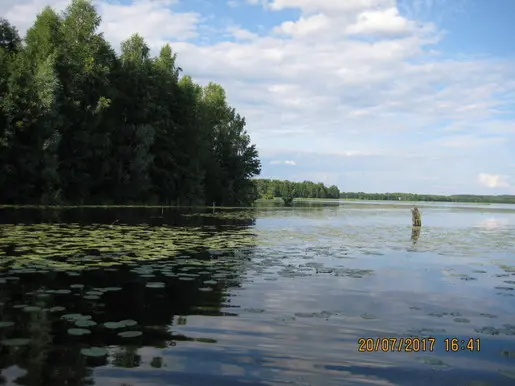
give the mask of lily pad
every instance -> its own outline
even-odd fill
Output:
[[[97,322],[96,322],[92,320],[80,319],[75,322],[75,325],[78,327],[89,327],[97,325]]]
[[[66,315],[62,315],[61,318],[70,321],[83,320],[87,320],[93,318],[89,315],[75,314],[64,314]]]
[[[49,309],[50,312],[60,312],[66,310],[66,308],[61,306],[54,306]]]
[[[140,331],[124,331],[126,332],[121,332],[117,334],[118,336],[126,338],[137,337],[142,335],[142,332]]]
[[[10,339],[6,339],[1,341],[0,343],[6,346],[22,346],[27,345],[30,343],[30,339],[24,338],[14,338]]]
[[[438,368],[449,368],[449,366],[443,362],[443,361],[438,358],[427,356],[423,356],[416,358],[420,361],[425,364]]]
[[[125,327],[125,325],[121,323],[117,322],[107,322],[103,325],[107,328],[112,329],[116,329]]]
[[[147,289],[148,288],[163,288],[165,287],[165,283],[161,282],[150,282],[146,284]]]
[[[77,336],[90,334],[91,332],[91,331],[87,329],[77,328],[71,328],[67,330],[70,335],[77,335]]]
[[[23,307],[23,311],[28,312],[36,312],[41,311],[42,308],[38,306],[28,306],[24,308]]]
[[[108,354],[107,350],[105,348],[95,347],[92,347],[88,348],[84,348],[80,350],[81,354],[82,354],[89,357],[100,357],[104,356]]]
[[[119,322],[121,324],[127,327],[132,326],[138,325],[136,324],[138,323],[134,320],[123,320]]]
[[[100,299],[100,297],[96,295],[87,295],[83,296],[83,299],[90,300],[96,300]]]

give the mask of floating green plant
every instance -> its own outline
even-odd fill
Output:
[[[142,332],[140,331],[126,331],[116,334],[119,336],[124,338],[128,338],[137,337],[142,335]]]
[[[12,339],[7,339],[0,341],[1,344],[7,346],[24,346],[29,344],[30,343],[30,339],[24,338],[10,338]]]
[[[165,283],[163,282],[150,282],[146,284],[147,289],[148,288],[163,288],[165,287]]]
[[[84,348],[80,350],[81,354],[90,357],[99,357],[106,356],[108,353],[106,349],[105,348],[95,347],[91,347],[89,348]]]
[[[92,320],[80,319],[75,321],[75,325],[78,327],[89,327],[97,325],[97,322],[96,322]]]
[[[75,335],[79,336],[84,335],[91,334],[91,331],[87,329],[79,328],[71,328],[66,332],[71,335]]]

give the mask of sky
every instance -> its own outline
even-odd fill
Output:
[[[226,89],[228,102],[247,120],[247,129],[259,151],[262,164],[261,177],[298,181],[309,180],[337,186],[343,191],[428,193],[433,194],[515,194],[515,22],[515,1],[506,0],[136,0],[96,0],[95,4],[102,19],[101,30],[115,48],[133,33],[142,34],[154,55],[167,42],[178,55],[178,65],[199,83],[217,82]],[[0,15],[17,26],[22,36],[46,4],[61,10],[70,2],[57,0],[1,0]]]

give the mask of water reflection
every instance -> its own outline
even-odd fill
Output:
[[[494,264],[502,253],[515,253],[512,240],[494,229],[486,235],[470,227],[446,229],[428,225],[420,239],[420,228],[412,229],[411,244],[418,246],[416,255],[406,250],[407,225],[403,216],[391,217],[382,223],[379,215],[366,221],[356,212],[331,208],[306,209],[228,211],[214,217],[212,211],[163,212],[167,225],[148,224],[149,213],[139,209],[135,214],[74,212],[58,214],[59,222],[36,223],[26,214],[0,226],[2,233],[0,259],[0,367],[5,381],[23,385],[240,385],[368,385],[412,385],[415,378],[420,385],[456,385],[474,381],[500,385],[512,385],[513,356],[499,354],[515,351],[514,308],[505,295],[515,283],[515,269],[508,261],[501,269]],[[433,335],[438,343],[434,352],[357,352],[358,337],[400,337]],[[442,342],[446,336],[481,337],[483,349],[478,353],[446,353]]]
[[[489,231],[494,230],[502,229],[507,227],[508,223],[509,223],[507,219],[497,218],[489,218],[481,220],[477,224],[477,226],[484,229]]]
[[[157,207],[137,207],[131,208],[115,207],[43,208],[22,208],[9,207],[1,209],[0,224],[26,224],[57,223],[88,225],[94,224],[99,225],[127,225],[180,226],[191,227],[224,225],[225,226],[251,226],[255,224],[255,210],[251,208],[245,211],[235,209],[220,211],[213,213],[212,209],[208,209]]]

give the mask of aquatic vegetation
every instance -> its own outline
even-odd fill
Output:
[[[80,351],[83,355],[91,357],[99,357],[106,356],[108,353],[106,349],[105,348],[97,347],[91,347],[89,348],[84,348]]]
[[[163,282],[150,282],[146,284],[147,289],[148,288],[163,288],[165,287],[165,283]]]
[[[68,321],[75,322],[79,320],[88,320],[92,318],[92,316],[91,315],[73,314],[64,314],[66,315],[62,315],[61,318]]]
[[[115,322],[108,322],[104,323],[104,326],[109,329],[117,329],[134,326],[138,324],[137,323],[135,320],[121,320],[123,321]]]
[[[42,308],[38,306],[27,306],[23,308],[23,311],[28,312],[37,312],[42,310]]]
[[[143,333],[140,331],[125,331],[117,334],[119,336],[125,338],[129,338],[141,336]]]
[[[82,319],[80,319],[75,321],[75,325],[78,327],[89,327],[97,325],[97,322],[96,322],[92,320]]]
[[[5,346],[24,346],[29,344],[30,343],[30,339],[24,338],[12,338],[10,339],[5,339],[0,341],[0,345],[1,344]]]
[[[68,330],[68,334],[73,335],[77,335],[77,336],[89,334],[91,333],[91,331],[87,329],[77,328],[71,328],[69,329]]]

